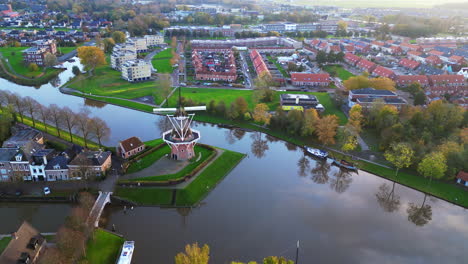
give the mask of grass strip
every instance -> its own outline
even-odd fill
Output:
[[[172,189],[158,188],[133,188],[117,187],[114,193],[114,195],[138,204],[141,205],[153,205],[166,206],[171,204],[172,196]]]
[[[102,229],[96,229],[92,238],[88,241],[86,253],[86,258],[87,263],[94,264],[110,264],[115,263],[120,252],[122,246],[125,240],[123,238]]]

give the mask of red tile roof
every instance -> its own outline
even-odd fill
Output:
[[[382,76],[382,77],[391,78],[395,76],[395,74],[392,70],[382,66],[377,66],[372,73],[375,75]]]
[[[304,73],[292,73],[291,76],[291,80],[294,82],[329,82],[330,80],[330,75],[327,73],[320,74]]]
[[[397,77],[397,84],[400,85],[408,85],[415,82],[419,83],[423,86],[425,86],[429,84],[429,80],[427,76],[423,75],[401,75]]]
[[[409,55],[419,56],[423,54],[422,53],[417,51],[410,51],[406,53]]]
[[[461,171],[457,174],[456,178],[461,179],[465,181],[468,181],[468,173],[463,171]]]
[[[441,64],[442,62],[442,60],[438,57],[434,55],[432,55],[426,58],[425,59],[426,63],[435,64]]]
[[[443,75],[429,75],[428,77],[432,85],[436,85],[436,84],[440,85],[445,84],[465,84],[465,80],[463,75],[450,75],[447,74]]]
[[[445,53],[437,50],[432,50],[428,52],[429,54],[437,56],[440,56],[444,54]]]
[[[407,68],[412,69],[413,69],[417,68],[420,64],[421,63],[413,60],[412,60],[404,58],[399,61],[399,65],[400,65]]]
[[[357,64],[356,66],[360,68],[361,68],[365,69],[371,73],[370,71],[372,71],[375,66],[375,63],[372,62],[365,59],[361,59]]]
[[[341,50],[340,46],[336,45],[330,47],[330,51],[332,51],[336,53],[342,52],[341,51]]]
[[[344,59],[349,62],[353,64],[355,64],[361,60],[362,59],[358,56],[351,53],[346,53]]]
[[[464,61],[464,58],[460,56],[454,55],[450,57],[449,56],[449,60],[455,62],[460,63]]]
[[[124,152],[127,152],[142,146],[144,146],[144,143],[137,137],[131,137],[120,142],[122,146]]]

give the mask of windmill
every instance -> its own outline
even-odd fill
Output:
[[[206,110],[206,106],[183,107],[181,104],[181,89],[179,88],[178,108],[157,108],[153,109],[153,113],[168,113],[167,117],[173,127],[167,131],[163,132],[162,137],[164,141],[171,147],[171,159],[180,160],[186,160],[195,157],[194,148],[195,145],[201,137],[200,131],[191,128],[192,121],[195,114],[193,113],[188,113],[185,111],[202,111]]]

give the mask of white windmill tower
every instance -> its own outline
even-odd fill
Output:
[[[172,126],[170,130],[163,132],[162,137],[165,142],[171,147],[171,158],[177,160],[186,160],[195,157],[194,148],[195,145],[201,137],[200,131],[191,128],[192,121],[195,114],[191,113],[189,114],[185,111],[202,111],[206,110],[206,106],[183,107],[181,104],[181,90],[179,87],[179,100],[177,108],[157,108],[153,109],[153,113],[175,113],[173,114],[166,114]]]

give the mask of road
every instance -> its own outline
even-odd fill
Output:
[[[240,54],[242,61],[242,70],[245,78],[245,86],[247,89],[251,89],[253,88],[252,81],[253,81],[249,71],[249,68],[247,62],[245,58],[245,52],[241,52],[238,54]]]

